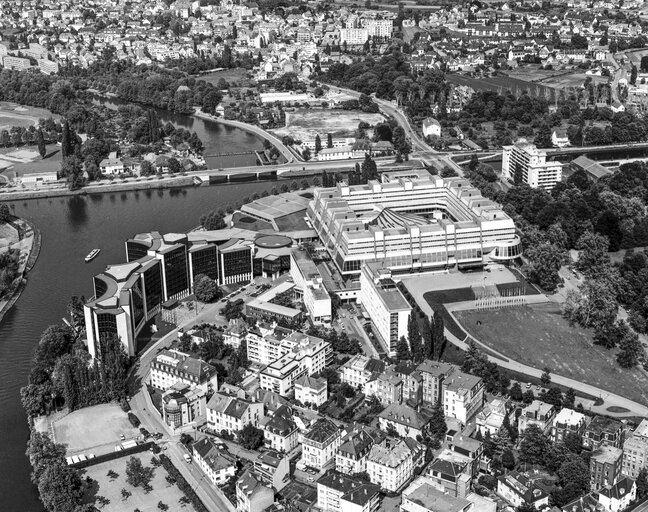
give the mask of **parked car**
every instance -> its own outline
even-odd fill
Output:
[[[191,463],[192,459],[191,458],[188,454],[184,454],[184,458],[187,463]]]

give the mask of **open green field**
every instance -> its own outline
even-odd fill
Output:
[[[295,112],[286,112],[286,127],[273,131],[281,136],[288,135],[301,140],[312,139],[319,133],[325,148],[327,139],[321,135],[330,133],[335,137],[352,137],[358,128],[359,123],[363,121],[372,126],[382,122],[386,119],[380,114],[372,114],[359,111],[354,111],[330,109],[326,111],[309,109],[296,109]]]
[[[247,78],[248,71],[243,68],[234,68],[232,69],[226,69],[209,73],[208,74],[196,76],[197,79],[202,80],[217,85],[220,79],[223,79],[228,82],[230,86],[234,85],[238,87],[246,87],[250,85],[252,81],[251,79]]]
[[[648,404],[648,380],[643,371],[637,368],[629,370],[620,368],[615,361],[616,350],[607,350],[599,346],[593,345],[591,332],[578,327],[571,327],[562,316],[558,304],[548,303],[484,311],[457,311],[454,316],[466,331],[487,346],[504,354],[513,360],[539,368],[549,367],[557,374],[584,382],[623,396],[641,403]]]
[[[89,476],[96,482],[92,491],[92,496],[88,496],[89,502],[99,496],[103,496],[111,502],[100,508],[102,512],[115,512],[130,511],[138,509],[142,512],[159,512],[158,505],[160,501],[166,504],[171,512],[181,510],[191,512],[195,510],[191,504],[183,505],[178,502],[184,494],[175,484],[171,485],[166,481],[167,471],[161,466],[154,469],[154,476],[150,484],[153,490],[147,495],[141,487],[133,487],[126,482],[126,463],[130,457],[125,457],[86,468],[83,472],[83,477]],[[153,456],[148,452],[133,456],[139,458],[145,467],[152,467],[151,461]],[[122,488],[133,494],[125,500],[121,496]],[[113,480],[106,474],[111,470],[119,475]]]

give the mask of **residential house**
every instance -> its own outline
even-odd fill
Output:
[[[311,404],[315,406],[320,406],[328,399],[327,384],[327,380],[323,378],[318,378],[306,375],[304,375],[295,381],[294,385],[295,391],[295,399],[303,404]]]
[[[606,487],[615,485],[621,477],[621,473],[623,458],[623,450],[610,446],[603,446],[591,453],[590,460],[590,486],[592,490],[598,491]]]
[[[150,385],[163,391],[168,389],[178,382],[184,383],[192,387],[201,387],[206,392],[212,392],[218,389],[217,371],[215,367],[199,359],[194,358],[185,353],[173,349],[160,351],[150,363]]]
[[[277,491],[281,491],[287,484],[290,480],[290,464],[288,456],[279,452],[273,450],[269,450],[258,454],[259,455],[252,461],[253,465],[252,470],[255,476],[265,485],[272,488]]]
[[[341,443],[341,433],[337,426],[331,421],[322,417],[312,426],[308,432],[303,435],[302,442],[302,460],[305,465],[316,469],[321,470],[328,464],[335,459],[335,455]]]
[[[526,503],[533,505],[537,510],[542,507],[548,505],[549,497],[547,493],[542,489],[534,485],[527,476],[516,471],[512,471],[498,478],[497,494],[516,507],[519,507]]]
[[[556,413],[555,408],[553,405],[542,402],[538,400],[534,400],[533,402],[523,409],[518,421],[518,430],[520,434],[529,426],[533,424],[537,425],[544,433],[548,433]]]
[[[441,491],[451,496],[455,497],[466,498],[469,493],[472,480],[469,465],[467,460],[455,457],[447,457],[447,454],[445,458],[435,458],[429,465],[427,469],[427,476],[432,485]]]
[[[380,442],[385,437],[380,430],[375,431],[368,427],[357,425],[344,434],[341,444],[335,457],[336,464],[335,467],[338,472],[348,475],[352,475],[366,471],[366,461],[372,447],[376,442]]]
[[[427,477],[419,476],[403,491],[400,508],[400,512],[467,512],[472,511],[476,512],[482,509],[473,508],[473,503],[466,498],[453,496],[443,492],[436,487]]]
[[[367,459],[367,472],[371,482],[390,492],[396,492],[406,485],[413,475],[416,467],[423,462],[425,448],[415,440],[410,438],[401,439],[387,438],[372,447]]]
[[[504,421],[504,417],[508,414],[505,399],[497,398],[487,402],[481,411],[476,415],[476,428],[482,435],[486,435],[487,431],[491,436],[497,435]]]
[[[259,478],[255,476],[251,470],[246,470],[236,482],[236,506],[237,512],[262,512],[274,504],[274,493],[273,489],[263,484]]]
[[[443,398],[442,387],[443,381],[457,369],[457,367],[448,363],[436,362],[430,360],[426,360],[417,367],[422,379],[421,392],[422,403],[429,407],[437,404]]]
[[[226,431],[228,434],[235,435],[247,425],[250,424],[256,427],[260,421],[264,416],[263,404],[259,403],[255,403],[236,397],[229,396],[219,393],[215,393],[209,401],[207,405],[207,426],[212,432],[219,433]]]
[[[606,511],[615,512],[621,512],[630,506],[630,505],[636,498],[637,487],[635,481],[627,477],[623,477],[615,484],[611,487],[607,487],[600,490],[598,494],[598,502],[605,507]]]
[[[553,146],[561,148],[571,145],[568,137],[566,129],[557,127],[552,130],[552,138],[551,136]]]
[[[429,416],[413,408],[403,404],[393,403],[386,407],[378,416],[378,422],[381,429],[387,431],[390,427],[395,429],[399,436],[408,437],[415,439],[423,434],[423,430],[430,420]]]
[[[202,470],[213,485],[217,486],[224,485],[230,478],[234,476],[236,468],[236,462],[235,458],[231,456],[227,450],[221,450],[216,442],[210,438],[206,437],[193,443],[192,447],[193,457],[194,461]]]
[[[317,480],[317,508],[323,512],[375,512],[379,509],[380,503],[380,487],[348,475],[342,475],[330,470]]]
[[[288,453],[298,446],[298,428],[293,418],[293,411],[291,407],[283,405],[271,416],[260,419],[259,426],[264,430],[264,441],[265,445],[280,452]]]
[[[363,391],[364,385],[384,371],[386,366],[384,361],[359,354],[354,356],[341,366],[338,370],[340,381],[348,384]]]
[[[586,426],[582,441],[584,447],[591,450],[595,450],[604,445],[613,446],[619,448],[623,448],[624,436],[624,425],[620,421],[610,418],[602,416],[595,416],[590,423]]]
[[[444,412],[446,416],[458,419],[461,423],[465,424],[478,413],[482,406],[484,401],[484,387],[483,380],[479,377],[459,371],[455,371],[447,378],[442,382]]]
[[[583,414],[567,408],[563,408],[556,416],[553,421],[553,424],[550,430],[550,439],[555,443],[564,442],[567,435],[571,434],[575,435],[580,439],[582,438],[587,424],[587,417]]]

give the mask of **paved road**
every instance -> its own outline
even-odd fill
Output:
[[[552,382],[559,385],[572,388],[576,391],[604,399],[603,406],[592,406],[592,412],[613,416],[639,416],[648,417],[648,407],[621,396],[582,382],[552,373]],[[491,348],[476,340],[477,344],[500,356],[504,359],[488,356],[488,359],[502,367],[539,379],[544,371],[528,365],[512,360],[506,355]],[[412,288],[408,289],[426,315],[433,316],[433,309],[423,297],[423,290]],[[468,350],[468,345],[446,329],[445,334],[449,341],[462,350]],[[606,409],[612,406],[624,407],[631,412],[625,413],[612,413]]]

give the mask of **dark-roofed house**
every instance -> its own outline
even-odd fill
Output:
[[[264,432],[264,443],[273,449],[278,451],[289,452],[297,446],[298,442],[298,428],[293,418],[293,411],[291,407],[284,405],[279,408],[272,416],[263,418],[260,422],[260,427]]]
[[[263,484],[259,477],[254,475],[252,471],[248,470],[243,473],[236,484],[236,496],[237,502],[236,507],[238,512],[263,512],[269,507],[274,504],[274,491],[269,487]]]
[[[270,450],[260,453],[253,461],[253,472],[265,485],[273,487],[276,491],[280,491],[290,481],[290,464],[287,456],[274,450]]]
[[[595,416],[586,428],[583,437],[583,446],[591,450],[595,450],[604,445],[613,446],[618,448],[622,448],[624,439],[624,425],[620,421],[602,416]]]
[[[542,489],[537,487],[523,474],[516,471],[511,472],[498,478],[498,482],[497,493],[507,501],[516,507],[519,507],[526,503],[533,505],[539,510],[541,506],[548,505],[548,494]]]
[[[396,492],[405,486],[413,476],[415,468],[423,462],[425,451],[425,447],[413,439],[409,438],[401,439],[387,438],[372,447],[367,459],[367,472],[371,481],[387,491]]]
[[[564,506],[562,509],[563,512],[607,512],[603,506],[599,503],[593,493],[580,497]]]
[[[184,383],[192,387],[199,387],[203,388],[205,392],[218,390],[217,373],[215,367],[199,359],[194,358],[182,352],[175,350],[163,350],[150,362],[150,384],[154,387],[161,390],[166,390],[178,382]]]
[[[608,510],[612,512],[620,512],[626,509],[636,498],[636,485],[635,481],[627,477],[624,477],[611,487],[603,489],[599,491],[598,501]]]
[[[194,460],[207,476],[213,485],[223,485],[230,477],[234,476],[236,467],[236,461],[227,450],[220,450],[216,442],[209,438],[203,438],[192,445]]]
[[[259,403],[254,403],[238,398],[217,393],[215,393],[207,404],[207,426],[209,430],[218,433],[225,431],[234,436],[248,424],[256,426],[264,415],[263,404]]]
[[[369,427],[362,425],[356,425],[344,436],[335,458],[336,460],[336,470],[342,474],[351,475],[366,471],[366,461],[371,448],[376,442],[381,442],[385,435],[379,430],[374,430]]]
[[[427,476],[432,481],[434,486],[451,496],[464,498],[468,495],[472,479],[470,474],[468,461],[464,460],[453,460],[437,458],[431,462],[427,469]]]
[[[302,441],[302,460],[305,465],[319,470],[323,469],[326,464],[333,460],[338,449],[341,443],[341,433],[337,426],[331,421],[322,417],[312,426],[308,432],[304,434]]]
[[[384,430],[388,429],[390,425],[397,431],[400,436],[407,436],[414,439],[422,435],[423,428],[430,422],[430,417],[422,413],[418,412],[413,408],[403,404],[398,404],[394,403],[386,407],[378,416],[380,428]]]
[[[380,490],[379,486],[330,470],[317,481],[317,492],[318,496],[317,507],[324,512],[374,512],[378,510],[380,503]]]
[[[600,164],[590,159],[583,155],[581,155],[569,163],[569,175],[570,175],[578,171],[584,171],[589,179],[592,181],[597,181],[603,177],[610,175],[612,171]]]
[[[339,368],[338,372],[341,382],[347,383],[355,388],[359,387],[363,389],[364,385],[384,371],[386,366],[384,361],[359,354],[354,356]]]

